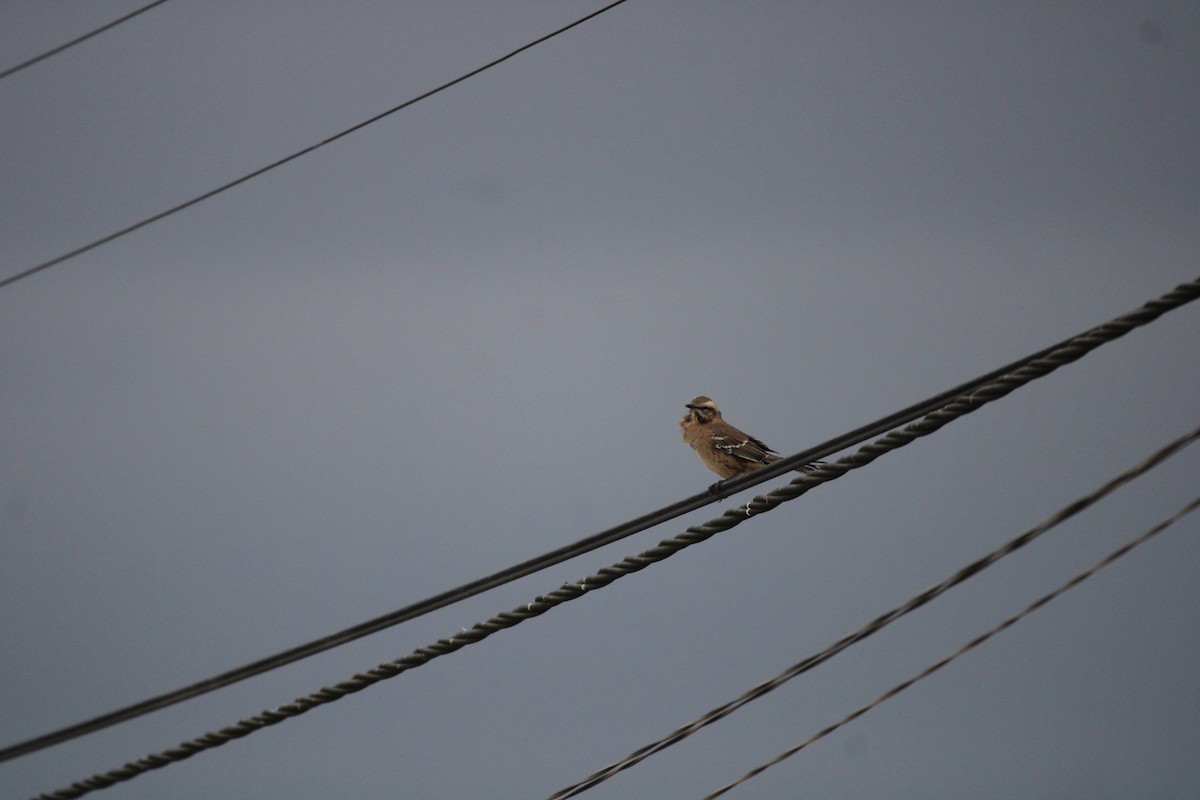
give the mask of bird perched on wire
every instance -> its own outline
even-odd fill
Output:
[[[725,422],[716,404],[706,396],[698,396],[685,405],[688,411],[679,424],[683,433],[683,440],[695,450],[704,464],[724,480],[756,469],[779,460],[780,456],[762,441],[747,434]],[[796,471],[810,471],[822,466],[821,461],[801,467]],[[720,481],[709,488],[715,493],[719,492]]]

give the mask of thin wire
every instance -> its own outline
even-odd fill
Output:
[[[996,626],[972,640],[959,649],[894,687],[870,703],[859,708],[839,721],[755,768],[731,783],[706,796],[703,800],[714,800],[739,785],[757,776],[767,769],[791,757],[804,748],[860,717],[920,681],[938,671],[954,660],[972,650],[1094,575],[1200,507],[1199,497],[1173,515],[1111,553],[1099,562]]]
[[[0,72],[0,80],[66,50],[137,16],[155,7],[167,2],[167,0],[156,0],[102,26],[65,43]]]
[[[547,800],[562,800],[577,796],[652,756],[665,750],[771,692],[793,679],[830,660],[853,645],[866,639],[911,612],[916,610],[1032,542],[1047,532],[1103,499],[1120,487],[1143,475],[1199,438],[1200,427],[1167,445],[1134,467],[1123,472],[1087,495],[1073,502],[1004,545],[959,570],[949,577],[819,652],[795,664],[774,677],[751,688],[735,699],[708,712],[651,743],[608,765],[585,778],[552,794]]]
[[[186,741],[169,750],[159,751],[39,796],[39,800],[67,800],[134,778],[146,772],[168,766],[341,699],[485,639],[646,568],[800,496],[816,487],[869,464],[879,457],[903,447],[1067,364],[1079,359],[1103,343],[1126,333],[1137,311],[1080,337],[1064,348],[955,400],[903,429],[893,431],[850,454],[757,497],[741,507],[726,510],[720,517],[695,525],[649,549],[604,568],[576,582],[565,583],[546,595],[416,650],[402,658],[386,662],[335,685],[328,686],[283,705]]]
[[[498,65],[531,48],[565,32],[626,2],[626,0],[617,0],[554,31],[524,45],[486,64],[344,130],[211,190],[66,253],[0,280],[0,289],[4,287],[108,243],[226,191],[325,146],[414,104],[441,92]]]
[[[1,749],[0,762],[20,757],[211,692],[413,619],[558,564],[710,504],[717,500],[710,492],[704,492],[456,588],[354,626],[183,687]],[[799,466],[825,457],[938,410],[956,398],[971,398],[982,388],[996,383],[999,379],[1039,365],[1057,353],[1067,353],[1072,361],[1087,351],[1200,297],[1200,277],[1127,314],[860,428],[722,484],[726,497],[761,483]],[[880,453],[879,445],[859,458],[863,464]],[[1068,361],[1057,359],[1046,371]]]

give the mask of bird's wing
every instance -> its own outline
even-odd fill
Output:
[[[774,451],[761,441],[727,424],[713,425],[712,434],[713,446],[717,449],[728,453],[742,460],[752,463],[759,464],[770,463],[778,458]]]

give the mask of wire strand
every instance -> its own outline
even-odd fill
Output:
[[[1200,498],[1197,498],[1172,516],[1160,522],[1139,536],[1112,552],[1099,562],[1071,579],[1053,591],[1043,596],[1025,608],[969,642],[953,653],[932,664],[920,672],[890,689],[870,703],[860,707],[842,719],[750,771],[738,779],[706,796],[703,800],[714,800],[732,789],[796,754],[801,750],[858,718],[922,680],[935,673],[959,657],[969,652],[1080,584],[1149,540],[1200,507]]]
[[[798,497],[813,488],[869,464],[881,456],[904,447],[1028,383],[1078,359],[1102,344],[1159,315],[1144,315],[1146,308],[1112,321],[1069,342],[1067,346],[956,399],[931,414],[860,448],[856,452],[823,466],[700,525],[691,526],[682,533],[575,582],[566,583],[549,593],[419,649],[400,659],[384,663],[333,686],[325,687],[288,703],[186,741],[173,748],[145,756],[103,773],[98,773],[60,789],[40,795],[39,800],[74,798],[133,778],[148,771],[158,769],[303,714],[319,706],[336,701],[487,638],[652,565]]]
[[[626,2],[626,0],[615,1],[554,31],[528,43],[486,64],[333,135],[195,197],[123,228],[61,255],[0,280],[0,289],[117,239],[188,208],[319,149],[397,112],[454,86],[500,64],[533,47],[559,35]]]
[[[1143,475],[1200,437],[1200,427],[1167,445],[1134,467],[1125,471],[1090,493],[1073,502],[992,552],[964,567],[943,581],[931,587],[821,651],[795,664],[776,676],[753,687],[735,699],[706,713],[655,741],[638,749],[581,780],[554,793],[546,800],[562,800],[577,796],[624,771],[661,752],[773,691],[789,681],[828,661],[855,644],[868,638],[909,613],[925,605],[966,580],[978,574],[1106,497],[1120,487]]]
[[[127,21],[157,6],[164,4],[168,0],[156,0],[121,17],[65,43],[0,72],[0,80],[64,51],[93,37]]]
[[[124,722],[253,677],[413,619],[558,564],[715,502],[711,493],[703,492],[622,524],[440,594],[357,625],[183,687],[0,749],[0,762],[26,755]],[[1125,315],[857,429],[722,484],[725,494],[732,495],[803,465],[822,458],[920,418],[958,398],[970,398],[975,392],[1023,369],[1058,361],[1057,353],[1076,354],[1074,358],[1141,325],[1200,297],[1200,277]],[[871,450],[860,456],[865,464],[882,450]]]

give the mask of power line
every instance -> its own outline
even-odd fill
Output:
[[[395,611],[192,684],[1,749],[0,762],[41,750],[216,690],[394,626],[558,564],[715,502],[713,494],[703,492],[583,539]],[[1030,381],[1066,362],[1063,353],[1073,360],[1098,346],[1200,297],[1200,277],[1127,314],[864,426],[722,484],[726,496],[748,489],[801,466],[882,434],[945,407],[952,401],[969,406],[990,401],[1012,390],[1012,380],[999,381],[1009,375]],[[859,452],[860,463],[866,464],[884,450],[878,444]],[[986,387],[985,398],[981,400],[974,396]],[[889,437],[906,435],[895,431]]]
[[[794,755],[804,748],[860,717],[920,681],[938,671],[954,660],[972,650],[1083,582],[1200,507],[1199,497],[1182,509],[1116,550],[1088,569],[1074,577],[1053,591],[1043,596],[1025,608],[969,642],[953,653],[932,664],[917,674],[895,686],[872,702],[857,709],[835,724],[831,725],[752,770],[733,782],[706,796],[703,800],[714,800],[773,766]]]
[[[137,16],[155,7],[167,2],[167,0],[156,0],[152,2],[89,32],[7,69],[0,71],[0,79],[3,79],[15,73],[66,50]]]
[[[325,146],[414,104],[443,91],[498,65],[531,48],[563,33],[622,4],[627,0],[616,0],[611,3],[554,31],[528,43],[484,65],[333,135],[195,197],[93,241],[66,253],[0,280],[0,288],[4,287],[108,243],[235,187]]]
[[[813,488],[873,462],[877,458],[934,432],[955,419],[968,414],[1026,384],[1080,358],[1097,347],[1162,314],[1161,299],[1072,339],[1062,348],[955,399],[901,430],[894,430],[854,452],[758,497],[741,507],[726,510],[720,517],[707,521],[634,556],[630,556],[579,581],[566,583],[546,595],[416,650],[402,658],[376,666],[333,686],[325,687],[286,704],[184,742],[175,747],[139,758],[115,769],[93,775],[64,788],[40,795],[38,800],[60,800],[77,797],[188,758],[358,692],[521,623],[658,562],[796,498]]]
[[[555,792],[546,800],[562,800],[577,796],[652,756],[689,737],[705,727],[725,718],[751,702],[764,696],[791,680],[830,660],[837,655],[933,600],[1032,542],[1050,530],[1100,501],[1125,484],[1143,475],[1200,437],[1200,427],[1167,445],[1136,466],[1122,473],[1087,495],[1078,499],[997,549],[957,571],[946,579],[879,617],[818,653],[802,660],[776,676],[751,688],[735,699],[708,712],[664,736],[595,772],[583,780]]]

